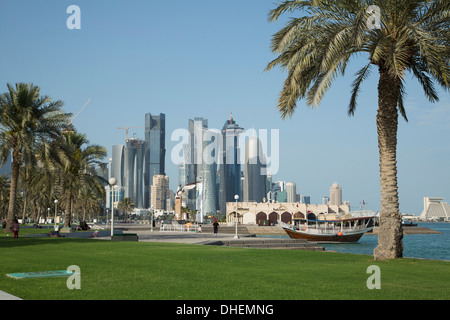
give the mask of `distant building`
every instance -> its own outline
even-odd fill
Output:
[[[296,184],[291,182],[287,182],[286,184],[287,202],[297,202],[296,195]]]
[[[166,196],[166,210],[169,211],[174,211],[175,201],[175,194],[172,190],[168,189]]]
[[[243,193],[244,197],[243,201],[251,201],[262,202],[266,195],[266,191],[267,175],[265,174],[266,162],[263,152],[261,141],[255,136],[250,136],[247,141],[245,151],[244,191]]]
[[[151,203],[151,186],[153,179],[153,175],[165,175],[165,115],[161,113],[160,115],[154,116],[149,113],[145,115],[145,140],[127,137],[125,145],[114,145],[112,149],[112,154],[109,172],[109,177],[115,177],[117,181],[116,186],[124,188],[124,196],[132,199],[137,208],[149,208]]]
[[[330,188],[330,205],[342,205],[342,187],[339,186],[338,183],[335,182]]]
[[[149,208],[151,201],[151,192],[150,190],[154,175],[165,175],[165,157],[166,153],[165,142],[165,131],[166,127],[165,120],[165,114],[161,113],[158,115],[153,115],[148,112],[145,116],[145,136],[144,171],[143,173],[144,177],[143,204],[144,208]]]
[[[334,215],[344,214],[350,212],[350,205],[331,205],[313,204],[291,203],[274,203],[240,202],[238,205],[238,218],[240,224],[259,225],[277,225],[279,220],[289,224],[295,218],[302,219],[306,217],[309,212],[314,214],[318,220],[327,215],[333,215],[327,217],[330,218]],[[235,220],[236,202],[227,202],[227,223],[234,223]]]
[[[421,219],[430,220],[450,220],[450,206],[445,202],[443,202],[444,198],[430,197],[424,197],[424,209],[420,216]]]
[[[202,208],[195,207],[200,213],[197,221],[202,221],[203,215],[216,215],[218,205],[216,189],[217,165],[217,151],[214,147],[209,153],[209,149],[210,144],[217,143],[216,139],[222,139],[219,133],[209,129],[207,120],[201,118],[201,122],[195,119],[196,130],[195,134],[198,138],[194,152],[198,158],[196,174],[196,181],[202,181],[201,187],[204,189],[198,192],[202,194]],[[210,157],[209,161],[205,161],[205,156]]]
[[[226,202],[230,202],[235,201],[234,196],[236,195],[240,195],[241,191],[240,184],[241,186],[241,174],[240,155],[239,136],[243,130],[233,119],[232,113],[229,121],[227,119],[221,131],[223,146],[222,154],[217,155],[220,157],[219,166],[219,211],[224,215],[226,211]]]
[[[310,196],[302,195],[300,197],[300,203],[309,204],[310,204]],[[324,204],[328,204],[328,201],[324,202],[326,203],[321,203]]]
[[[119,202],[124,199],[125,191],[124,187],[118,186],[116,185],[114,188],[114,208],[117,208]],[[105,208],[111,208],[112,200],[111,190],[111,186],[106,184],[105,188],[106,198]]]
[[[109,173],[110,177],[115,177],[117,182],[117,186],[124,186],[124,163],[125,165],[124,156],[124,146],[122,145],[114,145],[112,148],[112,159],[111,157],[112,162],[110,164]]]
[[[151,206],[154,210],[161,211],[166,210],[167,198],[169,195],[169,177],[162,175],[153,175],[153,183],[151,187]]]
[[[287,191],[285,190],[283,191],[278,191],[276,194],[276,201],[279,202],[290,202],[288,201],[287,200],[287,196],[288,198]]]

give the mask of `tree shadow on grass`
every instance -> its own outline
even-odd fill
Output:
[[[87,243],[85,242],[94,239],[72,238],[54,238],[46,237],[48,238],[42,237],[23,237],[25,236],[14,239],[10,237],[0,237],[0,248],[11,248],[28,246],[39,245],[47,245],[51,244],[54,245],[58,245],[69,242],[73,244],[74,243]]]

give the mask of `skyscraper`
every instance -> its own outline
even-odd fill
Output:
[[[125,197],[131,198],[134,203],[136,208],[144,208],[143,186],[144,188],[143,179],[144,176],[143,171],[143,165],[145,146],[144,148],[144,143],[141,139],[131,138],[126,141],[126,145],[124,149],[124,165]]]
[[[208,129],[208,120],[201,117],[195,117],[194,120],[189,119],[189,140],[187,144],[183,145],[184,163],[179,163],[179,183],[183,186],[190,183],[201,182],[201,193],[193,189],[187,191],[183,199],[186,203],[187,207],[192,210],[201,210],[203,215],[210,214],[216,215],[217,201],[216,186],[217,164],[217,155],[215,147],[219,136],[218,132]],[[202,194],[202,208],[199,207],[200,202],[196,202],[198,194]]]
[[[166,210],[166,200],[168,195],[169,187],[169,177],[162,175],[153,175],[153,182],[151,188],[151,206],[155,210]]]
[[[339,186],[337,182],[335,182],[330,188],[330,200],[329,204],[332,205],[342,205],[342,187]]]
[[[143,204],[145,208],[149,208],[151,203],[151,183],[152,185],[154,175],[165,175],[165,156],[166,152],[165,143],[165,114],[161,113],[157,116],[147,113],[145,116],[145,145],[144,180],[144,199]]]
[[[245,162],[244,185],[244,201],[251,201],[262,202],[266,195],[265,194],[267,178],[262,173],[266,165],[265,156],[264,158],[261,141],[255,136],[251,136],[247,141],[245,151]]]
[[[287,198],[287,202],[292,203],[292,202],[296,202],[296,184],[291,182],[287,182],[286,185]]]
[[[206,215],[215,215],[217,210],[216,186],[217,164],[217,155],[216,150],[213,146],[217,145],[216,139],[220,139],[218,133],[208,129],[207,120],[205,119],[201,122],[195,122],[198,124],[202,123],[202,126],[195,125],[197,141],[195,141],[196,148],[195,148],[194,152],[197,162],[197,181],[201,180],[203,189],[202,196],[202,207],[201,214]]]
[[[219,164],[219,175],[220,179],[219,190],[219,207],[221,214],[226,214],[226,202],[231,202],[235,201],[234,196],[241,194],[240,186],[241,174],[240,156],[239,141],[239,135],[244,130],[233,120],[232,113],[229,121],[227,119],[221,131],[223,144],[222,152]]]
[[[122,145],[114,145],[112,149],[112,159],[110,171],[110,177],[115,177],[117,181],[117,186],[124,186],[124,146]]]

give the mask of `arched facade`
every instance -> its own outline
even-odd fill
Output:
[[[271,212],[269,215],[269,225],[274,225],[278,224],[279,216],[278,218],[278,213],[276,212]]]
[[[267,202],[263,203],[249,202],[238,202],[239,223],[243,223],[249,225],[258,225],[262,226],[277,225],[279,220],[291,224],[293,219],[304,219],[309,212],[314,214],[317,218],[321,213],[328,215],[338,212],[342,213],[351,211],[350,210],[349,204],[337,206],[325,205],[312,205],[301,203],[271,203]],[[227,202],[227,223],[234,223],[234,217],[236,209],[236,202]]]
[[[263,226],[268,225],[268,223],[267,214],[263,212],[259,212],[256,216],[256,222],[259,226]]]
[[[292,223],[292,214],[288,212],[284,212],[281,216],[281,221],[288,224]]]

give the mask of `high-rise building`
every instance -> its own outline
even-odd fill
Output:
[[[203,130],[208,127],[208,120],[197,116],[194,120],[190,119],[188,123],[189,131],[189,139],[188,143],[183,145],[184,160],[184,164],[179,166],[179,183],[183,186],[190,183],[198,182],[198,173],[201,167],[202,162],[203,138]],[[192,210],[196,210],[196,191],[192,189],[187,191],[185,196],[183,198],[183,202],[185,201],[188,208]]]
[[[112,156],[109,171],[109,176],[111,177],[115,177],[117,182],[118,187],[119,186],[124,186],[124,146],[122,145],[114,145],[112,148]]]
[[[263,154],[262,145],[259,139],[255,136],[250,136],[247,141],[245,151],[245,162],[244,185],[244,201],[251,201],[262,202],[266,195],[265,193],[266,189],[266,183],[267,179],[265,174],[263,174],[266,164],[265,158]]]
[[[239,134],[241,134],[243,130],[233,119],[232,114],[231,115],[230,120],[226,120],[221,132],[223,145],[221,157],[219,163],[219,175],[220,179],[219,194],[219,209],[221,214],[226,214],[226,202],[231,202],[235,201],[234,196],[241,193],[240,187],[241,173],[239,141]]]
[[[149,208],[151,201],[151,196],[150,187],[152,183],[154,175],[165,175],[165,157],[166,153],[165,142],[165,114],[161,113],[158,116],[147,113],[145,116],[145,147],[144,180],[144,199],[143,204],[145,208]]]
[[[335,182],[330,188],[330,200],[329,204],[332,205],[342,205],[342,187],[339,186],[337,182]]]
[[[151,188],[151,207],[155,210],[166,210],[167,198],[169,194],[169,177],[162,175],[153,175],[153,182]]]
[[[183,201],[182,206],[186,205],[190,210],[199,210],[204,215],[210,214],[215,215],[217,208],[217,192],[216,187],[217,165],[217,156],[215,148],[211,148],[211,145],[216,145],[219,137],[219,133],[212,130],[208,129],[208,120],[201,117],[195,117],[194,120],[189,119],[189,139],[188,143],[183,145],[184,162],[179,164],[178,168],[179,184],[183,186],[190,183],[201,182],[201,191],[193,189],[187,191],[183,197]],[[197,200],[199,193],[202,198],[201,202]],[[202,207],[199,207],[200,203],[202,203]]]
[[[306,204],[310,204],[310,196],[302,195],[300,195],[300,203]],[[327,201],[328,202],[324,204],[326,204],[329,202]]]
[[[137,208],[150,208],[151,200],[151,186],[153,179],[153,175],[165,175],[165,115],[161,113],[159,116],[154,116],[149,113],[145,115],[145,140],[134,138],[127,138],[125,146],[121,145],[117,145],[113,146],[112,155],[112,160],[108,176],[117,178],[117,187],[123,187],[125,197],[131,198]]]
[[[144,175],[143,167],[144,161],[144,154],[145,148],[143,139],[131,138],[126,141],[126,145],[124,149],[124,177],[125,197],[131,198],[134,203],[136,208],[144,208],[144,195],[143,191],[144,183],[143,179]]]
[[[296,184],[291,182],[287,182],[286,185],[287,198],[287,202],[291,203],[292,202],[296,202]]]
[[[200,222],[204,215],[216,215],[217,209],[216,186],[217,164],[217,155],[215,147],[211,149],[207,146],[211,144],[217,144],[216,139],[220,139],[219,134],[208,129],[206,120],[206,126],[198,127],[197,128],[196,136],[200,137],[200,131],[201,133],[201,140],[197,140],[195,153],[198,157],[200,154],[202,159],[198,158],[197,171],[197,181],[201,180],[203,189],[202,194],[202,205]],[[201,146],[201,150],[197,148]]]

